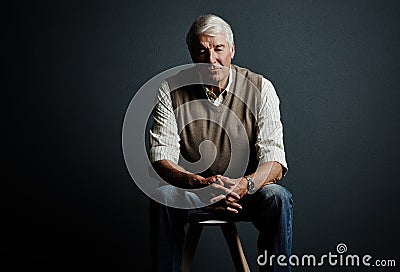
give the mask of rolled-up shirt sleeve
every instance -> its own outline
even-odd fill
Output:
[[[257,134],[256,147],[258,159],[260,164],[271,161],[275,161],[281,164],[284,168],[283,172],[285,175],[288,170],[283,140],[283,127],[282,125],[279,107],[280,102],[274,87],[270,81],[264,78],[263,78],[262,82],[261,99],[258,111],[256,132]]]
[[[156,104],[152,114],[154,121],[152,128],[150,129],[149,136],[150,149],[149,156],[151,162],[162,160],[169,160],[178,163],[179,157],[179,138],[176,121],[172,105],[168,83],[164,81],[158,90],[156,100]]]

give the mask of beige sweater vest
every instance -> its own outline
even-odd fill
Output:
[[[179,164],[189,171],[197,173],[205,177],[218,174],[224,175],[235,178],[254,172],[258,165],[257,152],[255,145],[257,134],[256,120],[260,99],[262,76],[240,67],[232,65],[232,82],[228,92],[220,106],[216,106],[209,102],[202,85],[198,84],[179,87],[189,77],[193,77],[193,73],[188,74],[184,71],[168,80],[171,91],[171,98],[180,137],[180,157]]]

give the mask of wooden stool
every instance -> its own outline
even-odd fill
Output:
[[[197,221],[189,223],[189,227],[187,232],[183,258],[183,272],[189,272],[191,268],[192,261],[200,238],[202,230],[204,226],[219,226],[222,231],[226,241],[229,248],[230,253],[233,260],[236,271],[245,272],[249,272],[250,270],[245,257],[239,237],[237,231],[235,222],[226,221],[222,220],[206,220],[204,221]]]

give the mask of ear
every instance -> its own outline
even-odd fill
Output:
[[[233,43],[231,48],[230,51],[231,59],[233,59],[235,54],[235,44]]]

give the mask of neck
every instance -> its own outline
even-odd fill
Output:
[[[220,94],[224,91],[228,84],[228,81],[229,77],[227,77],[227,78],[218,82],[218,86],[213,86],[215,85],[208,86],[210,90],[211,91],[216,95],[218,96]]]

